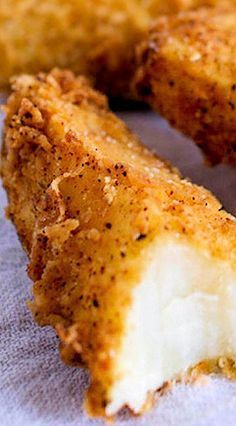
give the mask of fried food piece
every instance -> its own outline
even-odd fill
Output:
[[[153,18],[160,13],[172,13],[177,10],[196,6],[199,1],[171,0],[164,2],[160,0],[119,0],[42,0],[9,0],[0,2],[0,53],[1,57],[0,80],[0,86],[5,86],[12,75],[23,72],[49,71],[53,66],[68,67],[77,73],[85,73],[93,78],[99,88],[110,94],[123,96],[128,94],[129,84],[134,68],[134,45],[142,40]],[[208,4],[209,0],[202,0],[201,3]]]
[[[47,75],[41,74],[36,77],[27,75],[17,78],[13,84],[13,92],[7,103],[4,144],[2,155],[2,176],[9,200],[8,214],[13,221],[30,260],[29,273],[34,282],[32,310],[39,324],[54,326],[61,339],[61,351],[64,361],[74,363],[81,362],[89,368],[93,381],[87,395],[87,406],[90,414],[111,417],[126,404],[134,413],[140,413],[150,406],[150,396],[167,381],[180,377],[191,377],[193,367],[195,378],[202,369],[209,371],[219,370],[235,379],[236,341],[236,261],[235,218],[223,211],[220,204],[208,191],[181,178],[178,173],[148,151],[117,117],[108,110],[106,98],[91,89],[83,77],[75,78],[71,73],[55,70]]]
[[[44,70],[50,70],[53,66],[69,67],[77,73],[85,73],[94,77],[99,87],[113,93],[120,93],[132,70],[133,48],[134,44],[142,39],[149,23],[149,18],[141,0],[51,0],[19,0],[0,1],[0,50],[1,58],[0,85],[6,85],[11,76],[21,72],[36,72]]]
[[[212,164],[223,162],[236,166],[236,63],[234,59],[236,55],[236,6],[229,9],[209,9],[193,12],[185,12],[173,17],[163,17],[158,20],[153,28],[147,41],[143,43],[138,52],[139,60],[139,67],[135,79],[136,88],[141,98],[145,100],[170,121],[171,125],[179,129],[192,138],[202,149]]]

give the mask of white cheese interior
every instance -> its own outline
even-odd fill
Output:
[[[136,413],[140,412],[145,402],[149,391],[155,391],[166,381],[174,378],[202,360],[210,359],[220,356],[228,356],[236,359],[236,272],[225,262],[211,258],[189,245],[169,240],[157,245],[150,255],[149,265],[141,282],[134,289],[132,305],[128,314],[126,329],[120,354],[117,359],[117,379],[110,392],[110,403],[106,409],[106,415],[114,415],[122,406],[127,405]]]

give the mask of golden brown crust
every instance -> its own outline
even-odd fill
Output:
[[[127,0],[40,0],[40,2],[36,0],[8,0],[0,2],[0,55],[2,59],[0,71],[0,86],[5,86],[11,76],[24,72],[30,72],[49,71],[53,66],[67,67],[76,73],[84,73],[90,76],[96,83],[97,87],[110,94],[128,97],[130,80],[134,70],[134,45],[140,42],[146,33],[151,21],[161,13],[171,13],[208,4],[221,2],[226,0]]]
[[[163,17],[158,20],[150,33],[149,39],[140,46],[139,53],[139,69],[136,75],[135,82],[136,88],[141,98],[147,101],[176,127],[192,138],[202,149],[211,163],[226,162],[236,166],[236,65],[234,59],[236,52],[236,6],[229,9],[204,10],[193,12],[186,12],[174,17]]]
[[[132,288],[139,281],[146,264],[146,253],[155,239],[169,236],[180,241],[187,242],[217,259],[227,260],[234,267],[236,263],[235,219],[223,211],[220,204],[208,191],[180,178],[177,172],[171,169],[147,150],[119,119],[109,112],[105,97],[92,90],[83,77],[76,78],[69,72],[54,71],[47,75],[23,76],[13,81],[13,91],[6,106],[7,113],[2,161],[2,176],[9,200],[8,213],[14,222],[23,244],[30,258],[29,273],[34,282],[34,300],[31,306],[37,320],[42,325],[49,324],[55,327],[61,339],[63,359],[71,363],[82,362],[90,368],[93,381],[89,393],[89,407],[93,414],[103,415],[108,399],[108,390],[115,378],[114,362],[120,346],[126,314],[130,301]]]

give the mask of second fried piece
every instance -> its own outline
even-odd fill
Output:
[[[128,0],[43,0],[39,2],[35,0],[9,0],[0,2],[0,55],[2,59],[0,71],[0,86],[5,88],[11,75],[26,72],[49,71],[53,66],[67,67],[77,73],[83,73],[92,77],[98,87],[109,94],[125,96],[129,93],[129,85],[134,69],[134,46],[146,36],[150,23],[163,12],[169,14],[203,5],[211,5],[225,0]]]
[[[139,49],[139,60],[140,66],[136,75],[135,84],[139,95],[147,101],[176,127],[192,138],[203,150],[211,163],[225,162],[236,165],[236,27],[236,7],[229,9],[204,9],[193,12],[185,12],[173,17],[162,17],[156,23],[150,34],[149,38]]]

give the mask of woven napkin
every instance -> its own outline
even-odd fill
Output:
[[[0,359],[0,426],[97,426],[105,424],[100,420],[90,420],[83,411],[82,401],[89,382],[88,374],[82,369],[68,367],[61,362],[57,347],[59,342],[51,328],[39,328],[34,322],[31,314],[26,306],[26,301],[31,298],[30,289],[32,284],[27,276],[26,269],[27,259],[21,247],[12,224],[4,218],[4,208],[6,201],[4,191],[0,187]],[[192,386],[177,385],[166,395],[159,399],[153,410],[141,418],[133,418],[126,412],[119,416],[116,425],[121,426],[236,426],[236,384],[219,377],[213,377]],[[222,201],[225,207],[232,212],[236,209],[236,171],[221,165],[213,169],[205,167],[198,149],[189,141],[168,127],[166,123],[151,112],[122,112],[122,117],[143,139],[151,148],[155,147],[159,154],[180,168],[183,174],[198,183],[203,184],[214,192]]]

